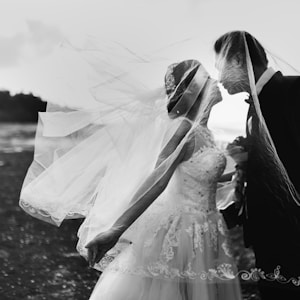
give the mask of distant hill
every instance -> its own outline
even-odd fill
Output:
[[[11,96],[9,91],[0,91],[0,123],[7,122],[22,123],[37,122],[38,118],[38,111],[45,111],[47,103],[43,101],[38,97],[31,94],[22,94],[22,93]]]

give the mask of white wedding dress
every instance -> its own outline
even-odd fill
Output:
[[[167,188],[163,193],[144,213],[132,226],[133,235],[131,243],[108,265],[102,274],[89,300],[235,300],[242,299],[239,281],[235,276],[237,272],[228,242],[224,220],[216,207],[216,197],[217,183],[226,166],[226,159],[222,151],[216,148],[208,130],[198,125],[195,130],[196,137],[204,137],[208,144],[193,154],[189,160],[181,163],[177,168]]]

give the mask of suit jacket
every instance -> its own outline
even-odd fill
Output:
[[[280,203],[279,199],[282,201],[289,201],[287,194],[283,192],[277,180],[278,178],[274,166],[267,164],[265,158],[268,152],[264,147],[263,137],[259,129],[257,116],[253,104],[250,104],[248,118],[252,117],[252,128],[251,132],[247,128],[247,136],[253,144],[249,153],[247,172],[246,202],[247,214],[244,220],[244,236],[246,246],[252,245],[256,248],[266,249],[264,251],[281,253],[287,249],[286,247],[291,247],[300,253],[300,234],[299,229],[290,219],[287,212]],[[300,192],[300,89],[300,76],[284,76],[278,71],[266,84],[259,95],[259,100],[262,113],[275,146],[279,157],[296,189]],[[300,207],[290,206],[290,211],[300,217]],[[261,155],[263,151],[265,155]]]

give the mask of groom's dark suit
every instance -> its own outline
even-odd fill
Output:
[[[261,141],[261,135],[258,128],[258,120],[253,105],[249,106],[248,121],[251,117],[252,128],[247,127],[247,136],[253,143],[249,156],[247,171],[246,204],[248,217],[244,220],[244,230],[245,244],[253,246],[256,258],[256,266],[266,273],[273,273],[277,265],[281,266],[280,274],[287,278],[300,276],[300,235],[299,228],[289,219],[286,211],[281,206],[277,196],[283,201],[288,201],[285,193],[280,194],[280,189],[278,185],[273,186],[271,191],[268,187],[268,181],[273,180],[274,171],[266,165],[266,160],[262,159],[260,155],[261,148],[257,146]],[[259,99],[261,110],[279,156],[289,175],[289,177],[300,194],[300,77],[292,76],[284,76],[278,71],[265,85],[259,95]],[[295,299],[300,299],[300,286],[297,287],[291,283],[287,285],[280,283],[263,285],[267,281],[262,281],[262,289],[263,299],[278,299],[284,294],[286,300]],[[300,222],[300,207],[290,208]],[[284,288],[281,295],[277,288]]]

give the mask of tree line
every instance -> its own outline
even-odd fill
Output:
[[[28,123],[29,122],[37,122],[38,118],[38,111],[45,111],[47,103],[41,100],[41,98],[37,97],[32,94],[26,94],[20,93],[12,96],[9,91],[0,91],[0,122]]]

